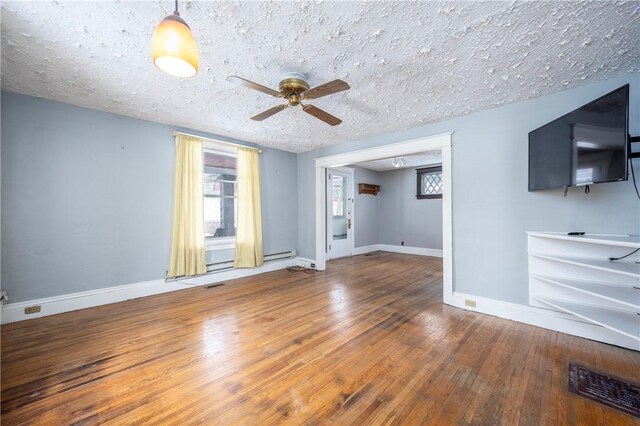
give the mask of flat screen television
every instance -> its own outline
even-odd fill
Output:
[[[625,85],[529,133],[529,191],[576,186],[615,181],[627,180],[627,164],[629,128],[629,85]]]

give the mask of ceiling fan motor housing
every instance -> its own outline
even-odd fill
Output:
[[[298,73],[287,73],[279,84],[280,91],[288,100],[291,106],[297,106],[300,102],[300,94],[310,88],[309,84],[305,80],[305,75]]]

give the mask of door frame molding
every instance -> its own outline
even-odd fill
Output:
[[[316,196],[315,205],[316,250],[315,261],[317,270],[326,270],[326,181],[325,177],[327,168],[334,168],[360,162],[413,154],[430,150],[442,150],[443,193],[443,301],[447,304],[453,304],[453,258],[452,193],[452,163],[451,148],[453,131],[436,135],[419,138],[398,143],[384,145],[376,147],[351,151],[315,159],[315,192]]]
[[[349,244],[350,254],[349,256],[353,256],[355,252],[355,204],[354,200],[355,196],[355,169],[348,167],[328,167],[324,169],[327,171],[334,170],[338,172],[344,173],[349,175],[349,181],[346,186],[348,192],[347,195],[351,194],[351,217],[352,221],[351,234],[351,239]],[[328,215],[329,207],[327,203],[328,199],[328,193],[325,185],[325,224],[326,228],[325,241],[325,253],[327,253],[325,260],[328,256],[328,237],[329,233],[328,224]]]

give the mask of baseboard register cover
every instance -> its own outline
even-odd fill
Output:
[[[573,363],[569,363],[568,374],[568,387],[569,391],[584,397],[603,404],[631,415],[640,418],[640,384],[630,382],[595,372],[583,366]]]

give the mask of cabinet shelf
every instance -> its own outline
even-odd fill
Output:
[[[530,231],[526,233],[530,236],[548,239],[560,240],[572,242],[577,242],[602,245],[611,246],[631,248],[638,248],[640,245],[640,236],[618,235],[596,234],[586,234],[579,236],[571,235],[571,236],[566,233],[538,232]]]
[[[361,183],[359,183],[358,186],[359,194],[370,194],[375,196],[379,193],[380,189],[380,185]]]
[[[553,329],[640,351],[640,265],[636,254],[617,261],[610,261],[610,257],[623,257],[640,247],[640,238],[636,236],[622,235],[588,234],[580,236],[570,236],[565,232],[528,232],[529,288],[529,304],[534,307],[565,314],[562,318],[570,321]]]
[[[597,259],[573,257],[556,256],[537,254],[531,254],[533,257],[584,267],[633,277],[640,278],[640,264],[630,261],[625,262],[621,261],[616,261],[616,262],[603,259]]]
[[[640,315],[628,312],[602,308],[595,306],[578,304],[562,300],[536,295],[533,298],[543,303],[592,323],[596,324],[639,341],[640,341]]]
[[[531,274],[532,277],[548,283],[577,291],[586,294],[603,299],[615,302],[627,308],[630,308],[637,312],[640,312],[640,288],[612,285],[586,281],[573,280],[559,277],[553,277]]]

